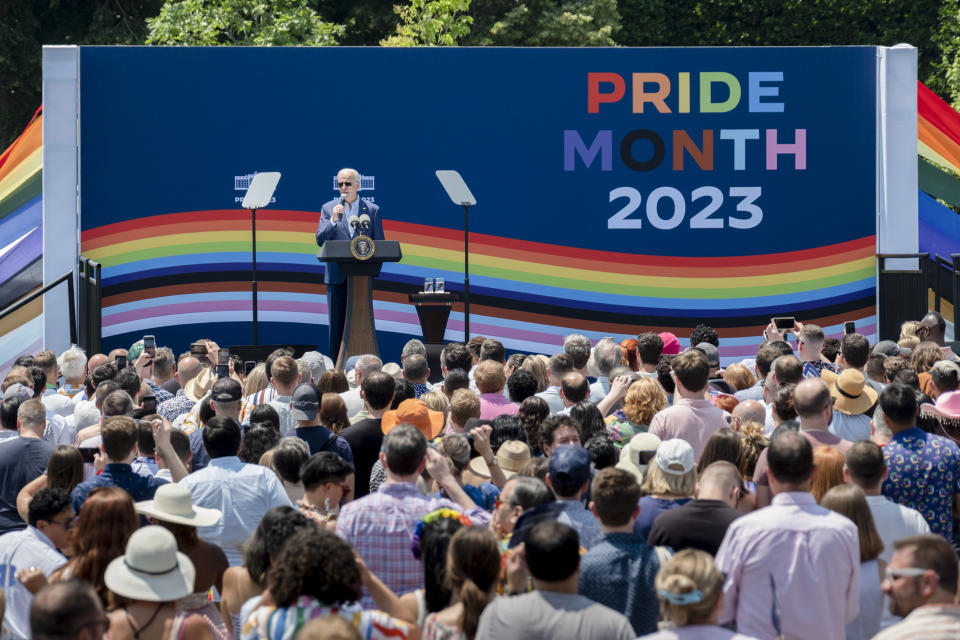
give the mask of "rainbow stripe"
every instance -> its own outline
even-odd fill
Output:
[[[38,111],[25,130],[0,156],[0,309],[5,307],[23,295],[40,286],[42,282],[41,256],[42,252],[42,116]],[[28,306],[0,321],[0,373],[5,372],[21,354],[39,352],[42,344],[42,299]]]
[[[759,326],[774,314],[790,312],[823,325],[829,333],[840,333],[843,320],[855,319],[863,333],[875,334],[874,299],[875,279],[874,236],[803,251],[740,257],[678,258],[581,249],[471,233],[471,333],[499,338],[508,348],[530,352],[551,352],[574,330],[595,338],[610,335],[625,337],[653,328],[685,334],[702,319],[713,323],[725,339],[722,355],[727,359],[755,355]],[[250,251],[249,213],[240,210],[211,210],[160,215],[107,225],[82,232],[82,254],[104,264],[104,336],[137,335],[157,327],[206,322],[247,322],[250,318],[249,273]],[[262,210],[257,219],[259,306],[261,321],[310,326],[327,323],[323,265],[316,261],[315,231],[318,211]],[[387,238],[401,241],[405,259],[385,266],[375,286],[375,315],[379,331],[420,335],[419,322],[406,294],[420,290],[424,276],[445,277],[449,290],[463,290],[462,231],[387,220],[384,224]],[[463,339],[462,306],[456,304],[448,326],[447,339]]]

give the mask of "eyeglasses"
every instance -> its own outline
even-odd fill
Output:
[[[346,182],[339,182],[338,181],[337,186],[341,188],[344,187],[348,187],[352,186],[353,182],[348,182],[344,181]]]
[[[884,582],[892,582],[894,578],[903,577],[919,577],[924,575],[931,570],[913,567],[909,568],[892,569],[888,567],[885,572]]]
[[[51,519],[49,524],[55,524],[63,527],[65,531],[69,531],[76,525],[75,518],[70,518],[64,521],[59,521]]]

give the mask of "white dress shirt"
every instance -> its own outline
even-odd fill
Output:
[[[180,483],[191,490],[194,506],[219,509],[223,513],[220,522],[209,527],[198,527],[198,535],[201,539],[221,547],[226,555],[231,567],[243,565],[243,557],[240,547],[253,533],[266,512],[275,506],[293,506],[277,474],[270,469],[254,464],[243,463],[237,456],[227,456],[212,459],[208,466],[187,476]]]
[[[66,562],[66,558],[59,552],[49,538],[34,527],[28,525],[26,529],[15,531],[0,536],[0,585],[6,597],[6,609],[3,621],[14,638],[30,638],[29,612],[33,596],[14,576],[19,570],[30,567],[39,567],[47,577]]]
[[[564,408],[563,401],[560,395],[560,386],[551,386],[542,392],[535,394],[538,397],[542,398],[548,405],[551,414],[562,412]]]

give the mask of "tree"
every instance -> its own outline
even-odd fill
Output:
[[[327,22],[303,0],[166,0],[157,17],[146,20],[150,32],[146,44],[203,46],[222,45],[282,46],[299,45],[327,46],[336,44],[344,30],[342,26]]]
[[[482,26],[468,44],[508,46],[612,46],[616,44],[615,37],[620,28],[620,19],[616,0],[520,0],[512,1],[494,0],[486,4],[501,10],[499,15],[493,16],[488,8],[478,11],[478,22]]]
[[[394,11],[401,17],[401,22],[396,29],[396,34],[382,40],[380,44],[384,46],[406,47],[413,46],[456,46],[462,38],[469,33],[473,18],[463,13],[469,9],[470,0],[410,0],[410,4],[404,6],[394,5]]]

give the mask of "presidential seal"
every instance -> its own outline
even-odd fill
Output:
[[[357,235],[351,242],[350,247],[352,255],[359,261],[364,261],[369,259],[374,255],[375,249],[375,244],[372,238],[365,235]]]

